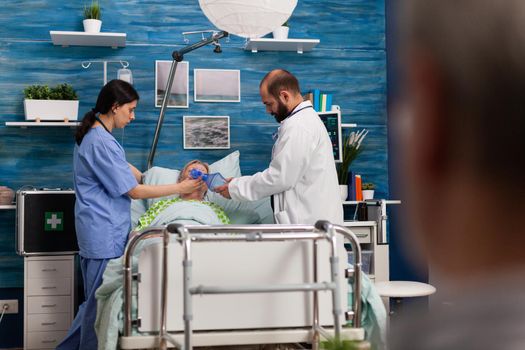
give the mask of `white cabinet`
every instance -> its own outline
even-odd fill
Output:
[[[386,211],[386,205],[401,204],[399,200],[369,200],[365,201],[368,213],[367,218],[370,221],[345,221],[344,225],[353,231],[359,240],[363,254],[363,262],[370,257],[370,269],[369,274],[370,278],[376,282],[383,281],[389,281],[389,248],[386,235],[387,218]],[[342,204],[356,206],[360,202],[352,201],[347,201]]]
[[[73,319],[74,307],[74,255],[65,256],[33,256],[24,258],[24,349],[54,349],[65,337]]]
[[[368,274],[371,280],[376,281],[389,281],[389,264],[388,245],[380,244],[377,243],[377,221],[344,221],[344,226],[349,228],[358,238],[362,252],[362,259],[363,265],[369,265],[369,269]]]

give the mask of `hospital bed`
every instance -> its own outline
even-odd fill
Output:
[[[195,346],[301,343],[311,343],[316,350],[320,339],[335,337],[353,340],[364,340],[364,331],[360,328],[361,298],[353,298],[352,307],[347,307],[347,291],[349,280],[354,296],[361,294],[361,255],[357,237],[347,228],[320,221],[314,225],[270,225],[185,226],[181,224],[171,224],[166,227],[154,227],[143,230],[129,242],[124,257],[124,323],[119,342],[121,349],[166,348],[176,347],[188,350]],[[351,243],[354,254],[353,268],[349,270],[343,240]],[[136,267],[133,263],[137,248],[141,246]],[[350,320],[351,327],[342,327]]]

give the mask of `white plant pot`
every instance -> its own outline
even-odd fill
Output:
[[[345,202],[348,196],[348,185],[339,185],[340,191],[341,200]]]
[[[84,19],[83,22],[84,30],[85,32],[94,33],[99,33],[101,29],[102,20],[92,19]]]
[[[46,121],[62,121],[66,120],[70,121],[74,121],[78,120],[78,116],[79,100],[40,100],[24,99],[24,105],[25,119],[29,121],[37,120]]]
[[[273,38],[279,40],[283,40],[288,38],[289,31],[289,27],[283,26],[281,26],[273,31],[272,34],[273,34]]]
[[[363,200],[372,199],[374,198],[374,190],[362,190],[362,192]]]

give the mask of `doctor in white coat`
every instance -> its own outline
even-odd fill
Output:
[[[260,83],[260,95],[268,113],[274,116],[280,124],[272,152],[272,159],[268,168],[251,176],[245,176],[231,179],[228,183],[215,189],[225,197],[241,201],[254,201],[272,195],[272,203],[276,222],[280,224],[313,224],[318,220],[327,220],[335,224],[343,224],[343,213],[331,141],[324,125],[309,101],[303,101],[298,81],[291,73],[282,69],[277,69],[268,73]]]

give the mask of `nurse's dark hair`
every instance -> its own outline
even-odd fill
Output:
[[[299,83],[296,77],[288,71],[283,69],[275,69],[266,74],[264,78],[262,79],[260,85],[260,89],[265,83],[269,94],[278,100],[280,91],[285,90],[292,93],[297,94],[301,94],[300,90]]]
[[[85,114],[81,123],[78,127],[75,135],[76,143],[80,145],[86,133],[88,132],[95,122],[97,113],[106,114],[110,112],[112,108],[126,104],[134,101],[139,100],[139,95],[132,85],[122,80],[116,79],[107,83],[100,91],[97,99],[95,107]]]

